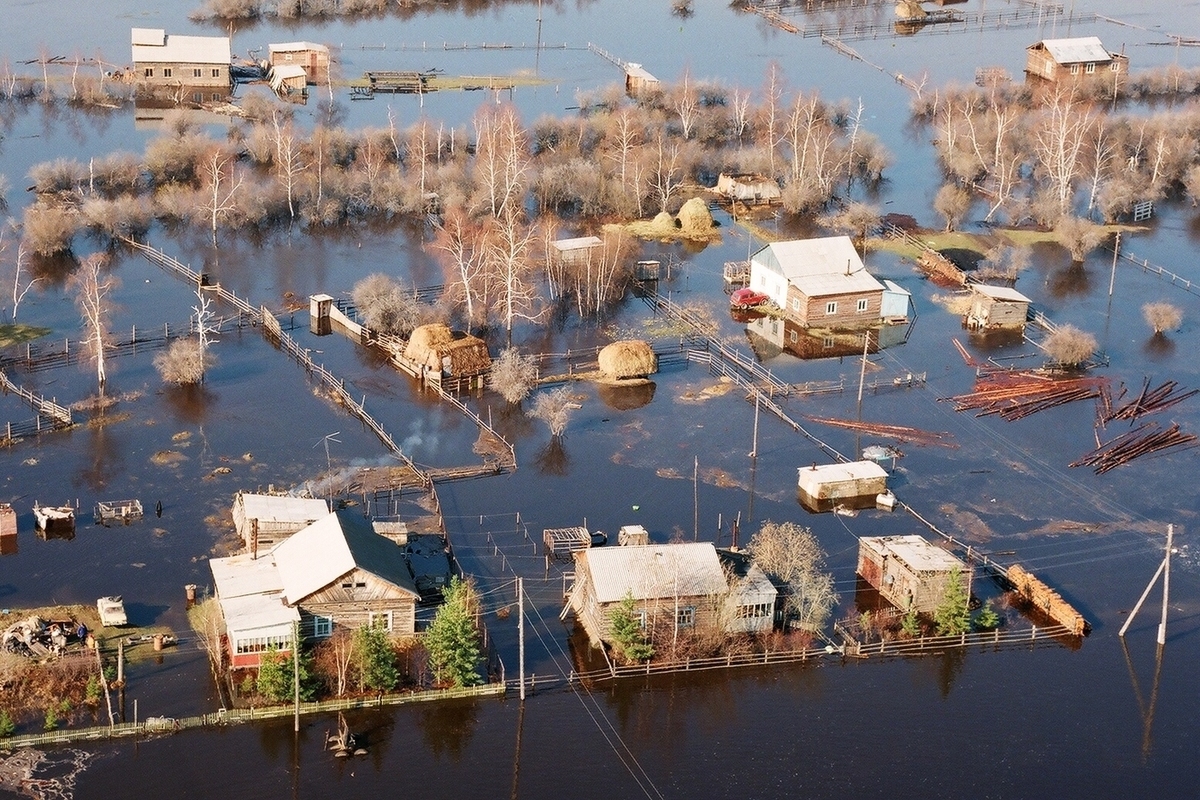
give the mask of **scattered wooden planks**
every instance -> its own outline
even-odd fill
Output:
[[[1071,463],[1071,467],[1084,466],[1092,466],[1096,474],[1101,474],[1142,456],[1168,449],[1187,445],[1193,446],[1198,436],[1181,432],[1178,423],[1164,429],[1156,423],[1150,422],[1142,425],[1103,444],[1076,461]]]
[[[933,445],[949,447],[957,447],[958,445],[950,441],[951,433],[927,431],[910,427],[861,421],[811,416],[805,415],[807,420],[817,423],[862,432],[870,435],[923,445]]]
[[[1150,379],[1147,378],[1140,394],[1135,398],[1113,409],[1111,400],[1107,400],[1105,412],[1102,418],[1104,423],[1119,420],[1135,421],[1141,416],[1167,409],[1199,393],[1200,389],[1185,390],[1181,391],[1177,382],[1167,381],[1155,388],[1150,389]],[[1126,388],[1122,387],[1121,393],[1116,400],[1120,401],[1125,395]]]
[[[1056,378],[1036,372],[1005,370],[981,373],[973,392],[948,398],[955,406],[955,411],[978,410],[977,416],[998,415],[1008,421],[1014,421],[1034,413],[1075,401],[1100,397],[1108,381],[1103,378]]]

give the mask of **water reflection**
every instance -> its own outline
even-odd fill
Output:
[[[1155,334],[1148,339],[1142,346],[1142,352],[1148,359],[1155,362],[1159,362],[1167,360],[1174,355],[1176,344],[1173,340],[1161,334]]]
[[[618,385],[602,384],[598,385],[598,397],[607,406],[615,410],[632,410],[646,406],[653,400],[657,386],[652,380],[633,385]]]
[[[1057,299],[1068,299],[1072,297],[1080,297],[1088,295],[1091,290],[1091,278],[1087,270],[1079,263],[1073,263],[1064,269],[1058,269],[1050,273],[1047,279],[1047,284],[1050,294]]]
[[[162,392],[163,399],[179,424],[203,424],[211,409],[216,403],[218,395],[210,390],[204,383],[179,386],[168,386]]]
[[[535,463],[539,473],[545,475],[564,476],[569,473],[571,460],[566,450],[562,437],[555,436],[536,454]]]
[[[124,454],[116,436],[111,433],[109,429],[117,420],[113,419],[106,420],[102,411],[99,416],[89,422],[87,431],[84,435],[83,456],[80,467],[74,476],[73,485],[77,486],[82,485],[94,491],[104,490],[113,476],[123,475],[125,463]]]
[[[431,704],[423,709],[419,723],[422,730],[422,737],[429,751],[439,760],[445,755],[455,762],[459,761],[473,737],[477,724],[477,704],[473,702],[446,702],[439,704]]]

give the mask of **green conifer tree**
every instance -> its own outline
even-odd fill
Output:
[[[636,603],[631,592],[628,592],[617,607],[613,608],[609,613],[610,628],[618,656],[629,664],[646,662],[654,656],[654,649],[647,639],[637,611]]]
[[[482,682],[478,669],[480,658],[480,638],[475,622],[475,609],[478,603],[473,584],[469,581],[464,581],[454,577],[446,591],[443,605],[439,608],[426,633],[425,646],[429,654],[429,664],[438,683],[447,682],[456,687],[472,686]]]
[[[387,631],[381,623],[361,627],[354,631],[354,652],[359,670],[359,681],[360,691],[372,690],[379,692],[386,692],[394,690],[399,681],[399,674],[396,663],[396,655]]]
[[[957,635],[970,629],[969,599],[960,568],[955,567],[950,572],[942,602],[934,612],[934,622],[939,635]]]

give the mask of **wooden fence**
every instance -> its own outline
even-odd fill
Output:
[[[169,272],[197,287],[216,296],[241,314],[253,315],[256,311],[250,303],[236,295],[233,291],[225,289],[219,284],[209,284],[207,275],[199,273],[158,249],[128,237],[121,237],[122,241],[137,251],[141,252],[147,259]]]
[[[189,729],[218,726],[294,716],[295,708],[292,704],[263,708],[231,709],[185,718],[150,717],[142,721],[76,729],[69,728],[55,731],[0,738],[0,750],[74,742],[171,733]],[[504,682],[473,687],[380,695],[375,697],[300,703],[300,715],[307,715],[343,711],[391,707],[408,704],[454,699],[503,696],[506,690]]]
[[[10,442],[15,438],[38,434],[44,431],[59,430],[73,425],[71,410],[36,394],[12,382],[4,372],[0,371],[0,387],[6,394],[11,393],[16,394],[28,403],[36,413],[35,419],[14,423],[10,421],[5,423],[5,440]]]
[[[1163,279],[1169,279],[1171,285],[1196,296],[1200,296],[1200,285],[1160,266],[1152,264],[1146,259],[1140,259],[1129,253],[1123,251],[1117,254],[1118,258],[1128,262],[1146,272],[1156,275]]]
[[[1043,627],[1017,628],[997,628],[991,631],[973,632],[944,636],[928,636],[873,642],[861,642],[849,639],[844,646],[846,655],[857,657],[899,656],[919,654],[932,650],[962,649],[974,646],[989,647],[1012,646],[1028,646],[1032,644],[1058,644],[1064,637],[1077,638],[1068,627],[1061,624]]]

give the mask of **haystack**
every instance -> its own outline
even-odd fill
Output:
[[[713,218],[704,200],[696,197],[690,199],[684,203],[679,212],[678,217],[681,229],[686,233],[692,234],[709,232],[714,226]]]
[[[620,380],[634,378],[643,378],[657,371],[657,357],[647,342],[638,340],[625,340],[612,343],[604,347],[598,354],[598,364],[601,371],[607,378]]]
[[[431,370],[453,376],[462,376],[482,373],[490,367],[491,362],[486,343],[476,337],[460,332],[454,332],[445,323],[432,323],[415,328],[404,351],[404,357]]]
[[[661,211],[652,219],[652,225],[656,228],[660,228],[666,230],[672,230],[676,228],[676,220],[667,211]]]

